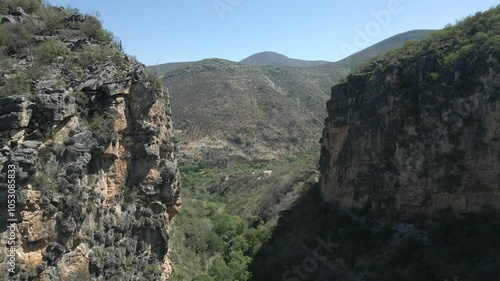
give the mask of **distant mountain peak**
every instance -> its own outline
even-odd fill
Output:
[[[270,66],[293,67],[312,67],[330,63],[332,63],[327,61],[312,61],[296,59],[290,58],[282,54],[276,52],[268,51],[256,53],[239,62],[247,65],[256,66]]]

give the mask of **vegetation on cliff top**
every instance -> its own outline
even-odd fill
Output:
[[[75,9],[70,8],[64,9],[43,5],[38,0],[8,0],[0,2],[0,15],[4,15],[0,27],[0,62],[1,66],[0,85],[0,96],[6,96],[22,94],[36,95],[38,91],[34,87],[36,81],[45,79],[54,82],[56,88],[62,90],[69,87],[63,76],[76,80],[82,80],[90,73],[90,69],[97,64],[109,59],[118,67],[118,71],[126,70],[127,65],[120,50],[120,42],[112,33],[103,29],[97,15],[82,15]],[[21,7],[24,11],[16,11],[17,7]]]
[[[498,55],[500,52],[500,5],[485,12],[478,12],[459,21],[454,25],[448,25],[444,29],[432,33],[430,37],[417,41],[409,41],[399,48],[394,49],[378,57],[376,57],[362,64],[354,71],[350,75],[358,73],[373,71],[376,66],[380,71],[389,66],[397,66],[418,58],[424,55],[432,54],[436,56],[440,62],[451,67],[479,53],[494,54]]]

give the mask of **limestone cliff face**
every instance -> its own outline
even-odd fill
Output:
[[[2,137],[0,152],[0,168],[4,177],[8,165],[15,165],[18,195],[16,214],[17,220],[17,280],[167,280],[172,270],[167,255],[169,248],[169,223],[180,208],[180,188],[171,116],[166,91],[154,84],[142,65],[124,54],[128,68],[124,71],[118,71],[113,63],[106,61],[94,66],[85,80],[68,80],[69,87],[61,90],[54,89],[46,80],[36,81],[35,86],[39,91],[35,98],[15,96],[0,99],[0,133]],[[0,256],[2,272],[6,272],[7,249],[5,248],[8,232],[2,228],[2,245]],[[6,179],[1,177],[3,199],[6,193]]]
[[[332,88],[331,100],[327,104],[328,114],[322,140],[321,175],[321,186],[325,199],[345,207],[370,207],[374,209],[397,209],[402,211],[432,213],[440,209],[451,207],[458,211],[475,212],[487,206],[500,208],[500,53],[491,47],[471,48],[468,54],[451,63],[443,63],[443,55],[425,47],[422,52],[390,62],[390,57],[381,59],[348,77],[346,81]],[[451,39],[439,41],[439,50],[445,54],[453,43]]]

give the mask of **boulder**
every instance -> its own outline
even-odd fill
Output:
[[[54,94],[41,94],[37,96],[36,101],[36,105],[38,109],[38,122],[43,124],[43,121],[58,122],[62,121],[76,114],[76,107],[75,98],[68,94],[62,93],[58,93]]]
[[[32,112],[30,108],[31,102],[27,100],[25,96],[13,96],[0,99],[0,130],[7,130],[23,128],[28,126],[31,118]]]

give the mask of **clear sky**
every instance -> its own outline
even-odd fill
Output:
[[[207,58],[221,58],[238,61],[252,54],[263,51],[275,51],[293,58],[312,60],[326,60],[335,61],[398,33],[416,29],[439,29],[477,11],[483,11],[498,4],[498,0],[359,0],[350,1],[329,0],[48,0],[53,5],[77,7],[82,12],[99,12],[106,28],[121,39],[126,52],[137,57],[140,61],[148,65],[159,63],[200,60]]]

